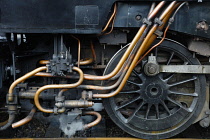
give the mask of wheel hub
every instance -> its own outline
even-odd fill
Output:
[[[161,79],[160,79],[158,75],[153,77],[148,77],[148,75],[144,83],[141,88],[140,93],[142,97],[144,102],[152,105],[153,104],[158,104],[165,100],[167,98],[168,92],[167,93],[168,88],[167,83],[166,83]]]

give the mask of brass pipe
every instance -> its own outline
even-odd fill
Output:
[[[17,122],[12,124],[12,128],[16,128],[26,124],[27,123],[31,121],[36,111],[36,109],[34,106],[28,116],[21,120]]]
[[[106,35],[110,34],[113,30],[116,17],[116,13],[117,14],[116,12],[112,22],[111,29],[109,32],[102,34],[105,35]]]
[[[78,72],[80,76],[79,80],[76,83],[72,84],[63,84],[61,85],[57,84],[51,85],[47,85],[42,87],[37,90],[35,95],[34,97],[34,101],[37,108],[41,111],[47,113],[53,113],[53,109],[46,109],[41,106],[39,100],[39,96],[42,91],[49,89],[64,88],[73,88],[78,86],[83,82],[84,78],[84,77],[83,73],[81,69],[77,67],[73,67],[73,70]],[[58,111],[59,113],[61,112],[59,111]]]
[[[79,64],[80,62],[80,65],[87,65],[93,63],[94,60],[91,58],[84,60],[80,60]]]
[[[154,2],[152,2],[149,12],[148,17],[153,10],[154,10],[156,3]]]
[[[172,8],[173,10],[173,8],[177,2],[175,1],[171,2],[170,4],[164,11],[159,18],[161,20],[163,20],[171,10]]]
[[[166,2],[167,1],[161,1],[151,12],[148,17],[148,20],[152,20],[150,19],[154,18],[155,14],[156,15]]]
[[[80,63],[80,56],[81,48],[81,44],[79,39],[72,35],[71,36],[78,41],[78,59],[77,64],[79,69]]]
[[[75,79],[79,79],[79,76],[71,75],[59,76],[55,76],[50,73],[43,72],[39,72],[37,73],[33,76],[47,77],[51,77],[64,78]]]
[[[165,17],[162,22],[164,23],[162,25],[158,27],[158,30],[162,30],[164,27],[166,23],[170,17],[170,16],[173,12],[180,4],[181,3],[177,3],[170,11]],[[147,46],[152,46],[150,45],[154,42],[152,40],[154,40],[158,37],[157,36],[156,34],[153,34],[150,39],[151,41],[148,41],[146,45]]]
[[[131,62],[134,57],[134,54],[132,55],[131,56],[127,62],[127,63],[122,71],[121,71],[119,79],[112,85],[110,86],[101,86],[87,85],[80,85],[76,88],[88,89],[99,90],[110,90],[115,88],[119,85],[123,78]]]
[[[169,28],[169,25],[168,25],[165,30],[164,32],[164,36],[163,37],[160,41],[161,42],[159,42],[152,47],[140,58],[136,64],[136,65],[142,61],[152,50],[161,44],[164,40],[166,36],[166,34]]]
[[[70,89],[62,89],[58,94],[59,97],[61,97],[63,93],[64,92]]]
[[[107,98],[112,97],[118,94],[123,88],[133,69],[135,68],[136,64],[137,63],[140,56],[143,55],[146,48],[145,47],[146,42],[149,40],[152,35],[156,30],[158,26],[157,25],[156,23],[149,32],[145,39],[141,45],[141,46],[138,51],[133,60],[130,66],[118,88],[114,91],[110,93],[106,94],[93,94],[93,98]],[[165,14],[165,12],[168,12],[168,8],[162,13]],[[171,10],[173,8],[173,6],[172,8],[170,3],[169,7],[171,7]],[[172,2],[172,3],[176,4],[173,2]],[[161,16],[162,18],[162,15]]]
[[[117,4],[115,2],[114,9],[114,10],[106,25],[102,31],[103,32],[105,32],[113,19],[116,15],[117,9]]]
[[[83,114],[85,115],[94,115],[98,118],[96,120],[90,123],[84,125],[84,129],[87,129],[92,127],[96,125],[101,121],[102,117],[98,112],[92,111],[88,111]]]
[[[44,65],[45,65],[51,62],[48,60],[41,60],[40,59],[39,64]]]
[[[37,68],[36,69],[28,73],[14,81],[11,85],[9,89],[9,92],[8,101],[13,101],[13,91],[16,85],[20,83],[30,77],[35,75],[35,74],[39,72],[47,69],[47,67],[45,66]]]
[[[113,85],[107,86],[102,86],[86,85],[81,85],[76,88],[88,89],[101,90],[110,90],[117,87],[119,85],[123,78],[126,72],[134,57],[136,52],[138,49],[138,47],[142,42],[146,34],[148,29],[149,29],[149,26],[147,26],[147,27],[142,35],[140,39],[137,43],[132,51],[129,56],[125,63],[121,69],[115,76],[110,79],[113,80],[114,80],[118,78],[119,76],[119,78]]]
[[[102,76],[98,76],[85,74],[84,77],[84,79],[89,80],[106,80],[111,78],[117,74],[121,68],[131,52],[138,41],[144,32],[146,28],[147,25],[145,24],[143,24],[140,28],[139,30],[132,41],[124,54],[118,64],[112,72],[106,75]],[[157,14],[157,13],[160,9],[165,3],[165,1],[163,1],[159,3],[152,12],[149,16],[148,19],[149,20]]]

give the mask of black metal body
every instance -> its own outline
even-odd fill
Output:
[[[73,0],[70,1],[66,0],[44,0],[40,1],[28,0],[22,1],[24,0],[0,0],[0,31],[10,33],[62,33],[85,34],[99,34],[109,18],[111,14],[112,7],[115,0],[108,0],[104,1],[94,0],[89,1],[85,0],[79,0],[81,1]],[[196,1],[190,3],[189,10],[186,8],[181,9],[176,17],[175,22],[172,26],[171,29],[176,31],[208,38],[210,37],[210,33],[207,31],[196,29],[196,25],[201,21],[206,21],[207,25],[210,21],[210,16],[207,15],[210,13],[210,3],[206,2],[200,2]],[[118,2],[118,8],[117,15],[114,27],[129,28],[134,27],[138,27],[142,24],[141,20],[146,17],[148,12],[150,8],[151,2],[144,2],[139,0],[131,2],[128,1]],[[137,19],[136,16],[140,16],[140,19]]]

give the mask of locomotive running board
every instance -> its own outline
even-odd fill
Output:
[[[159,65],[159,72],[170,73],[187,73],[202,74],[210,74],[210,65]]]
[[[113,137],[102,138],[98,137],[99,138],[23,138],[7,139],[0,139],[1,140],[143,140],[145,139],[133,138],[129,138],[123,137],[119,138]],[[172,139],[161,139],[164,140],[193,140],[189,138],[174,138]],[[195,140],[204,140],[202,139],[192,139]]]

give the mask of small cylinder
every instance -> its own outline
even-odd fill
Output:
[[[77,107],[90,107],[94,105],[94,102],[90,101],[82,100],[65,100],[64,105],[64,107],[68,108]]]

